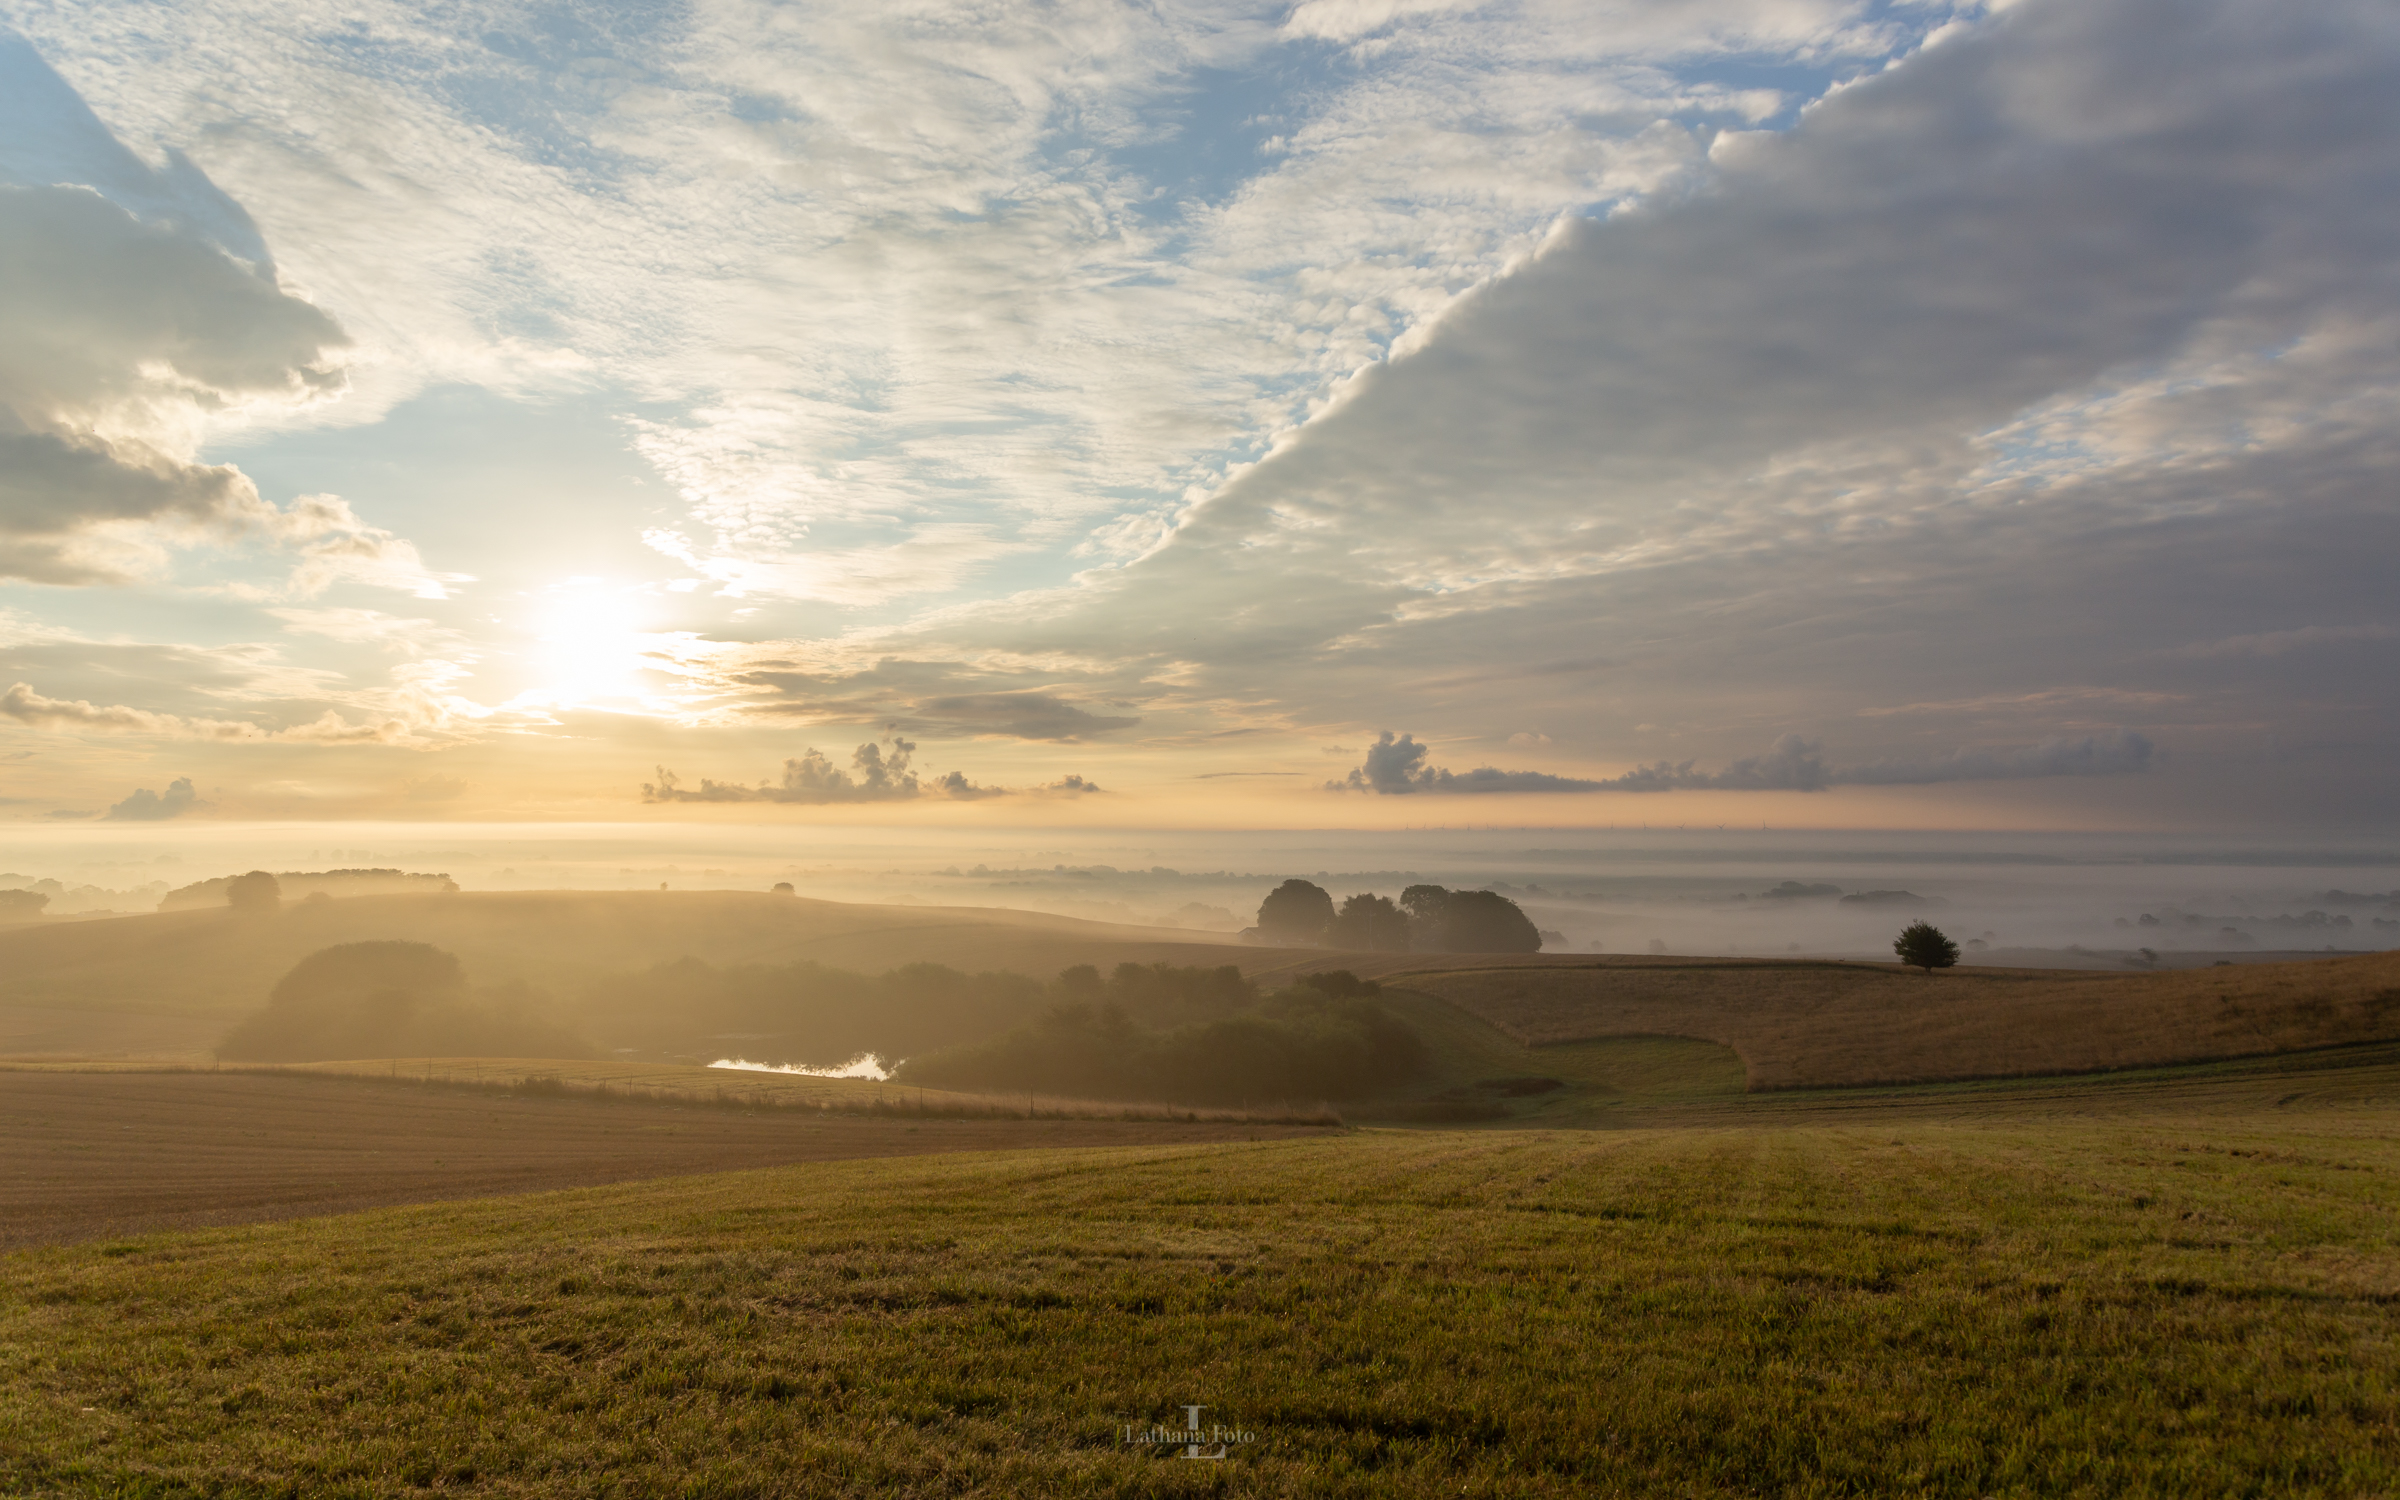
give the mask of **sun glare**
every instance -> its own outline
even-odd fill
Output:
[[[642,681],[648,637],[643,627],[644,600],[637,588],[603,579],[579,578],[556,583],[544,591],[534,622],[535,646],[529,656],[534,682],[520,698],[564,707],[618,705],[646,696]]]

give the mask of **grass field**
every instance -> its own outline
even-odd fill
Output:
[[[1374,1130],[1310,1139],[829,1163],[15,1253],[0,1280],[0,1488],[15,1493],[186,1495],[784,1495],[2389,1494],[2400,1481],[2400,1056],[2377,1049],[2084,1079],[1794,1094],[1674,1093],[1679,1063],[1612,1130]],[[1124,1446],[1124,1427],[1176,1423],[1186,1403],[1258,1437],[1221,1462],[1193,1463]]]
[[[2129,975],[1965,967],[1929,975],[1892,966],[1825,962],[1622,960],[1582,967],[1466,966],[1396,974],[1385,980],[1450,1002],[1529,1046],[1641,1032],[1685,1035],[1729,1046],[1742,1056],[1752,1088],[1817,1087],[2134,1067],[2400,1039],[2400,952],[2284,964]]]

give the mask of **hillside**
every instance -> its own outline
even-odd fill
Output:
[[[1628,959],[1577,968],[1462,967],[1386,979],[1454,1004],[1531,1047],[1630,1034],[1684,1035],[1730,1047],[1745,1061],[1752,1090],[1909,1082],[2150,1066],[2302,1050],[2400,1038],[2400,952],[2289,963],[2130,975],[1964,968],[1928,975],[1886,964]]]
[[[0,930],[0,1056],[204,1057],[301,957],[335,944],[387,938],[427,942],[457,955],[478,985],[523,981],[570,1003],[601,979],[688,957],[719,965],[814,963],[873,975],[918,962],[1049,978],[1072,964],[1234,965],[1271,988],[1303,972],[1345,967],[1417,996],[1410,1018],[1450,1060],[1435,1070],[1442,1090],[1505,1072],[1577,1075],[1555,1044],[1630,1037],[1687,1037],[1738,1053],[1752,1089],[1871,1084],[2161,1065],[2400,1038],[2400,953],[2143,974],[1965,967],[1930,976],[1881,964],[1585,955],[1428,955],[1264,948],[1197,940],[1194,934],[992,908],[881,906],[726,892],[542,893],[370,897],[291,904],[269,916],[190,911]],[[1488,1025],[1490,1041],[1535,1051],[1505,1060],[1445,1017]]]
[[[187,1056],[204,1054],[234,1021],[258,1008],[272,984],[304,956],[334,944],[383,939],[427,942],[457,955],[479,983],[522,981],[561,994],[601,977],[690,956],[720,965],[807,961],[872,973],[919,961],[1047,976],[1076,963],[1162,962],[1267,967],[1290,958],[1276,950],[1233,947],[1178,930],[1131,927],[1003,909],[860,905],[741,892],[562,893],[544,892],[371,897],[287,905],[275,914],[252,917],[219,908],[0,930],[0,1056],[76,1054]]]

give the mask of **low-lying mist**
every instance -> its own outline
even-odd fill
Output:
[[[45,921],[75,916],[85,902],[147,911],[165,891],[244,871],[392,870],[446,874],[466,890],[763,890],[781,881],[805,896],[856,902],[1011,908],[1175,929],[1200,940],[1230,940],[1284,878],[1309,878],[1339,899],[1365,892],[1393,899],[1417,882],[1510,894],[1545,933],[1548,951],[1883,957],[1897,928],[1921,915],[1963,942],[1969,962],[2141,962],[2144,948],[2159,958],[2400,948],[2400,851],[2367,845],[2265,846],[2185,835],[1614,830],[1203,833],[588,825],[560,826],[346,825],[338,832],[192,825],[72,842],[43,831],[19,846],[0,888],[49,882]]]

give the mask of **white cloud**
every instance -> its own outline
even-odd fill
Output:
[[[1911,716],[1857,762],[1895,780],[1951,777],[1978,766],[2123,768],[2130,739],[2238,736],[2274,707],[2367,745],[2400,729],[2389,685],[2346,678],[2339,694],[2171,664],[2160,652],[2193,640],[2245,640],[2300,608],[2378,617],[2388,585],[2368,559],[2390,555],[2400,369],[2387,334],[2400,268],[2385,210],[2400,163],[2400,43],[2379,6],[2211,5],[2029,3],[1819,103],[1798,127],[1720,163],[1704,191],[1563,230],[1535,260],[1450,307],[1416,351],[1367,370],[1341,400],[1195,509],[1170,541],[1128,567],[883,636],[884,649],[927,657],[992,649],[1116,658],[1084,685],[1121,696],[1162,729],[1193,710],[1318,733],[1374,720],[1442,685],[1432,727],[1450,735],[1536,714],[1580,743],[1627,751],[1626,721],[1689,723],[1722,758],[1783,724]],[[2020,761],[1982,761],[1956,748],[1991,713],[2013,714]]]
[[[631,435],[685,502],[684,551],[727,591],[853,604],[972,588],[1016,545],[1067,548],[1080,531],[1156,511],[1260,450],[1347,376],[1539,242],[1558,215],[1673,183],[1699,159],[1689,123],[1758,119],[1766,94],[1676,79],[1663,61],[1765,53],[1873,57],[1896,43],[1832,0],[1693,0],[1668,6],[1497,4],[1474,16],[1417,15],[1372,58],[1325,68],[1317,85],[1259,88],[1374,17],[1306,7],[1287,27],[1214,3],[1131,10],[1094,0],[1030,11],[934,3],[799,10],[739,0],[616,17],[571,41],[507,3],[439,19],[395,3],[348,7],[341,49],[301,12],[260,0],[217,0],[165,14],[28,12],[19,20],[121,134],[189,149],[257,217],[291,277],[358,339],[344,421],[364,420],[432,381],[569,392],[618,385],[645,405]]]

